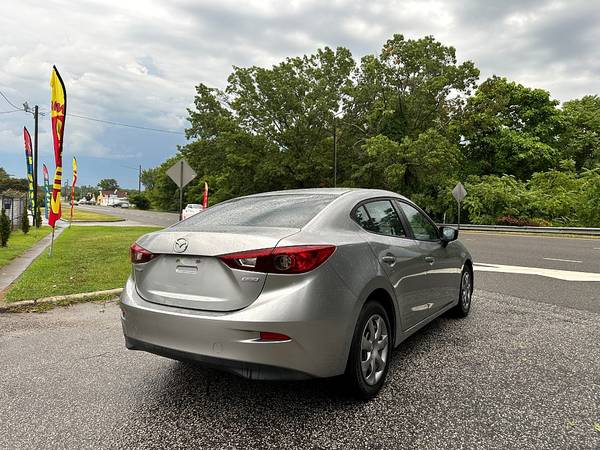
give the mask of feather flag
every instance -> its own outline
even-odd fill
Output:
[[[43,170],[44,186],[45,198],[44,196],[45,202],[44,200],[45,209],[44,214],[46,219],[48,219],[49,213],[49,206],[51,193],[50,192],[49,175],[48,170],[45,164],[43,164]]]
[[[50,203],[51,207],[49,218],[49,225],[54,228],[57,220],[61,218],[61,203],[62,165],[62,157],[64,133],[65,120],[67,104],[67,96],[63,81],[57,69],[53,66],[50,83],[51,87],[51,120],[55,160],[56,168],[54,178]]]
[[[70,221],[72,221],[73,215],[74,202],[75,192],[75,187],[77,179],[77,164],[76,159],[74,156],[72,161],[73,177],[73,181],[71,187],[71,204],[70,217]]]
[[[202,204],[202,205],[205,210],[208,206],[208,191],[209,191],[207,182],[205,182],[204,187],[203,199]]]
[[[31,136],[26,127],[24,127],[23,130],[24,137],[26,158],[27,168],[28,190],[28,202],[29,208],[34,214],[35,208],[34,187],[33,184],[33,157]]]

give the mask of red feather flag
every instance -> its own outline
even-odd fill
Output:
[[[208,186],[207,182],[205,182],[204,189],[202,205],[205,210],[208,206]]]

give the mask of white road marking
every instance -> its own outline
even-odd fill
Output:
[[[568,281],[593,282],[600,282],[600,273],[596,273],[548,269],[536,267],[514,266],[509,265],[493,264],[475,263],[473,268],[477,271],[498,272],[507,273],[536,275]]]
[[[578,260],[561,259],[557,258],[549,258],[545,257],[542,259],[552,261],[568,262],[573,263],[582,263],[582,261]]]
[[[600,250],[600,247],[595,247],[594,250]]]

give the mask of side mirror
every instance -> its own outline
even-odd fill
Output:
[[[458,235],[459,233],[457,229],[451,227],[445,226],[441,226],[440,229],[441,239],[442,243],[446,244],[450,242],[458,239]]]

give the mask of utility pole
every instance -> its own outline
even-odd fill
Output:
[[[35,129],[33,133],[33,197],[34,201],[32,215],[33,213],[33,226],[36,227],[43,225],[40,223],[36,223],[37,219],[37,215],[36,213],[39,206],[37,200],[37,184],[38,186],[37,177],[38,168],[37,165],[37,146],[38,126],[39,106],[35,105],[33,108],[33,116],[35,123]]]
[[[138,182],[138,192],[141,193],[141,181],[142,171],[142,167],[143,166],[139,165]]]
[[[333,185],[335,189],[337,182],[337,146],[336,125],[336,119],[334,115],[333,120],[333,146],[334,172],[334,176]]]

